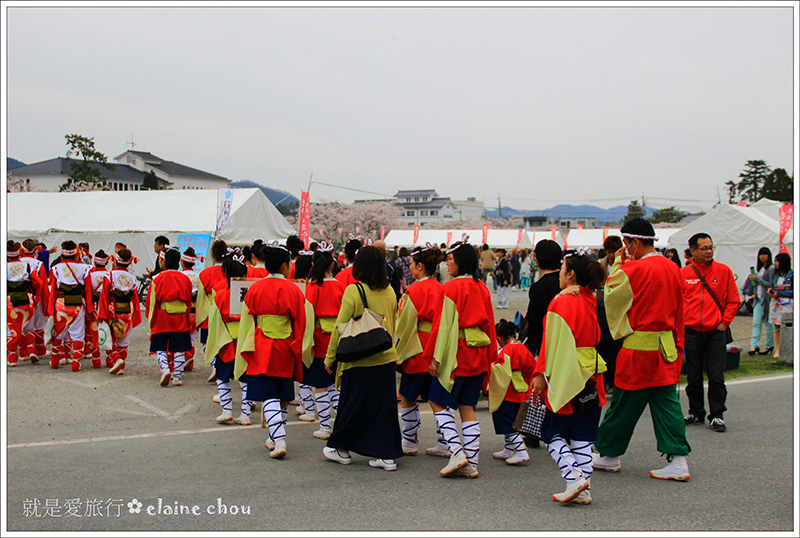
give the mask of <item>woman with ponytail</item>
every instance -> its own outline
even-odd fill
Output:
[[[310,364],[303,364],[303,381],[300,392],[306,414],[299,416],[302,421],[306,415],[313,421],[315,408],[321,427],[312,434],[317,439],[329,439],[332,429],[332,412],[337,410],[339,393],[335,387],[333,375],[326,370],[324,363],[332,332],[336,330],[336,319],[340,310],[345,289],[344,285],[332,277],[334,263],[332,251],[334,246],[323,242],[313,256],[313,262],[306,284],[306,297],[314,311],[313,348],[313,356]],[[303,257],[302,252],[296,263],[296,272],[301,270]],[[308,392],[302,386],[309,386]]]
[[[430,373],[430,357],[426,357],[423,352],[430,338],[436,309],[442,301],[442,284],[432,276],[435,272],[442,255],[437,246],[428,243],[426,247],[415,251],[410,257],[410,270],[413,282],[406,290],[399,303],[395,333],[398,339],[397,344],[398,362],[401,366],[401,377],[399,391],[401,414],[402,437],[401,446],[405,455],[415,455],[418,450],[418,431],[421,425],[418,399],[428,400],[432,377]],[[444,439],[440,434],[438,446],[427,449],[427,454],[449,457],[449,450]]]
[[[454,278],[443,285],[442,299],[437,306],[430,338],[425,349],[425,356],[431,359],[429,371],[433,377],[429,397],[436,419],[437,429],[444,438],[449,450],[449,462],[440,472],[441,476],[455,475],[478,478],[477,468],[480,443],[480,429],[475,410],[489,368],[497,353],[494,313],[490,293],[478,273],[478,255],[465,234],[460,242],[455,243],[446,253],[449,274]],[[459,412],[462,426],[463,444],[459,438],[453,412],[456,408]]]
[[[592,446],[596,437],[602,406],[606,403],[602,374],[606,369],[605,363],[595,348],[600,338],[600,329],[597,319],[595,290],[600,287],[605,279],[605,272],[600,264],[585,254],[569,250],[564,257],[559,275],[560,286],[564,291],[550,302],[544,322],[544,339],[534,372],[533,392],[544,396],[547,409],[542,426],[542,438],[568,486],[564,492],[553,495],[553,500],[563,503],[591,504],[590,479],[592,472]]]

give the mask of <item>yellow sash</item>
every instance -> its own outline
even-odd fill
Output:
[[[164,302],[160,304],[160,308],[170,314],[178,314],[187,312],[188,308],[185,302],[176,300],[174,301]]]
[[[636,331],[623,339],[623,347],[630,350],[649,351],[659,351],[666,362],[671,363],[677,359],[677,350],[672,331]]]
[[[433,324],[431,321],[421,321],[419,322],[418,323],[418,331],[419,331],[427,333],[431,333],[432,332]]]
[[[336,327],[337,323],[337,317],[333,316],[324,316],[322,317],[317,317],[315,320],[315,327],[320,328],[324,334],[331,334]]]
[[[292,327],[290,318],[288,316],[280,315],[258,315],[256,321],[256,326],[260,329],[266,337],[274,339],[285,339],[290,337],[292,333]]]
[[[458,333],[459,335],[459,339],[463,339],[468,347],[483,347],[488,346],[491,342],[490,338],[483,330],[476,326],[470,327],[460,328]]]

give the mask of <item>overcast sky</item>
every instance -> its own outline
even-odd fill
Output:
[[[399,189],[435,188],[440,195],[458,199],[473,196],[496,208],[498,195],[508,207],[538,209],[561,203],[590,203],[606,207],[648,195],[652,206],[697,207],[681,199],[715,201],[726,180],[737,179],[747,160],[760,159],[794,173],[793,14],[788,2],[779,7],[574,7],[328,7],[170,7],[6,7],[7,155],[29,164],[65,155],[67,132],[94,137],[97,148],[111,158],[125,151],[132,136],[137,150],[235,180],[251,180],[299,195],[310,179],[392,195]],[[375,196],[313,184],[311,198],[348,201]]]

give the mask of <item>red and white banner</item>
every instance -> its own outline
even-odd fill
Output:
[[[446,235],[446,244],[448,248],[451,245],[453,233],[452,231],[448,231]]]
[[[381,239],[382,241],[385,237],[385,226],[381,226]]]
[[[412,244],[416,244],[418,242],[420,227],[419,225],[415,225],[413,229],[413,239]]]
[[[556,239],[556,234],[557,228],[556,226],[552,226],[551,231],[551,238],[554,242]]]
[[[522,240],[524,232],[523,229],[518,229],[518,238],[516,243],[516,247],[519,248],[520,243]]]
[[[308,192],[302,192],[301,197],[299,213],[299,237],[304,243],[304,247],[307,251],[309,247],[310,239],[310,201]]]
[[[603,228],[603,232],[602,237],[604,242],[608,236],[609,231],[609,227],[608,226],[604,226]]]
[[[784,243],[784,238],[789,229],[791,228],[793,215],[793,204],[783,204],[780,208],[779,212],[780,232],[779,238],[780,246],[780,252],[791,254]]]
[[[488,235],[489,225],[484,223],[482,231],[483,232],[482,239],[482,243],[484,244],[488,244]]]
[[[359,227],[357,226],[355,226],[355,233],[358,234],[359,232]]]
[[[340,225],[338,228],[337,226],[337,233],[341,234],[342,233],[342,229]]]

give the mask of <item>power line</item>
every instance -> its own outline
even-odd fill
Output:
[[[388,195],[388,194],[370,191],[337,185],[325,183],[317,181],[313,181],[313,184],[323,185],[336,188],[353,191],[371,194],[375,194],[389,198],[393,198],[393,195]]]

